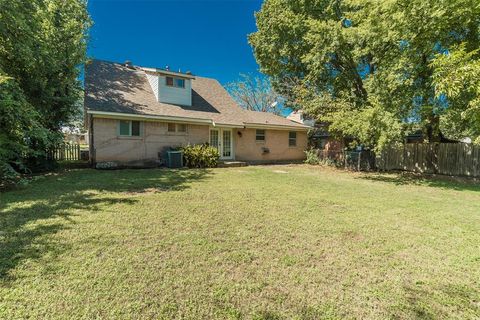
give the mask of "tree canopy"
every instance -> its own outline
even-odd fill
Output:
[[[354,138],[356,142],[378,149],[392,141],[399,140],[406,131],[422,128],[430,141],[442,141],[448,130],[458,118],[458,111],[468,108],[465,103],[474,93],[455,99],[446,93],[449,83],[438,79],[440,64],[433,62],[461,48],[468,54],[467,60],[478,59],[480,15],[480,4],[474,0],[266,0],[256,16],[258,31],[250,35],[249,39],[262,72],[270,76],[275,89],[285,96],[292,107],[302,109],[322,121],[328,122],[333,133]],[[480,132],[469,131],[478,136]]]
[[[45,144],[54,143],[61,127],[75,119],[81,111],[79,102],[81,98],[82,87],[79,80],[80,68],[86,57],[86,45],[87,33],[90,23],[85,0],[32,0],[28,1],[16,0],[0,0],[0,113],[2,117],[0,124],[0,162],[1,170],[6,170],[8,164],[21,164],[22,155],[45,152]]]

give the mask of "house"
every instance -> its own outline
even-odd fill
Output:
[[[328,151],[337,150],[335,151],[343,150],[344,146],[344,142],[332,136],[328,131],[328,126],[326,123],[318,122],[305,115],[305,113],[301,110],[290,112],[290,114],[286,118],[308,126],[312,128],[312,132],[309,138],[309,146],[318,149]]]
[[[239,106],[217,80],[195,76],[190,73],[173,72],[167,68],[163,69],[139,67],[128,63],[122,64],[98,60],[93,60],[85,66],[85,95],[86,123],[89,133],[90,158],[93,164],[104,162],[113,162],[125,165],[142,165],[161,162],[165,157],[165,150],[183,145],[208,143],[219,150],[221,160],[232,160],[259,163],[302,160],[305,156],[308,126],[270,113],[247,111]]]

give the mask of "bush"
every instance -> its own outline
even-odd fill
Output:
[[[209,168],[217,166],[219,157],[219,153],[217,149],[206,144],[200,145],[190,145],[180,148],[183,152],[184,160],[186,166],[192,168]]]
[[[6,163],[0,161],[0,190],[5,189],[7,188],[21,183],[23,180],[20,174],[16,171],[13,168],[10,164]]]
[[[46,158],[45,150],[58,142],[61,138],[61,134],[52,132],[41,125],[39,113],[27,101],[25,96],[15,80],[13,78],[3,75],[0,70],[0,186],[7,186],[19,184],[24,182],[22,175],[30,173],[38,167],[44,167],[47,163],[41,160]]]
[[[315,149],[310,149],[305,151],[306,156],[306,160],[304,162],[307,164],[313,165],[317,165],[321,162],[319,158]]]

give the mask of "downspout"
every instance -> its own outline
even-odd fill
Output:
[[[94,130],[93,119],[93,115],[90,114],[88,120],[89,118],[89,152],[90,164],[94,169],[95,165],[95,156],[94,137]]]

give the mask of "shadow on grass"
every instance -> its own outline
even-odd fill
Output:
[[[472,314],[478,314],[480,308],[476,303],[476,292],[474,288],[472,288],[460,285],[453,285],[449,284],[435,288],[437,292],[436,296],[437,298],[442,297],[442,300],[438,300],[432,299],[433,295],[431,291],[420,287],[406,286],[404,288],[406,303],[401,306],[400,314],[394,314],[395,318],[400,318],[407,313],[417,319],[431,320],[440,318],[444,319],[448,318],[449,313],[444,308],[446,303],[455,306],[467,314],[470,312]]]
[[[47,254],[51,257],[55,257],[68,249],[68,245],[60,242],[52,236],[60,231],[67,229],[74,222],[72,218],[76,209],[88,210],[90,214],[101,214],[103,207],[120,203],[133,205],[139,200],[125,195],[140,194],[146,192],[167,192],[183,190],[189,187],[190,182],[204,180],[211,172],[207,170],[165,170],[159,169],[141,170],[100,171],[89,169],[66,172],[54,173],[44,177],[28,186],[21,189],[0,194],[0,280],[7,281],[14,280],[8,272],[24,261],[38,259]]]
[[[436,175],[419,174],[403,172],[397,172],[393,173],[368,173],[362,174],[359,178],[361,179],[379,182],[384,182],[399,185],[413,185],[434,187],[453,190],[464,191],[466,190],[471,191],[480,191],[480,182],[474,179],[465,177],[455,177]]]

